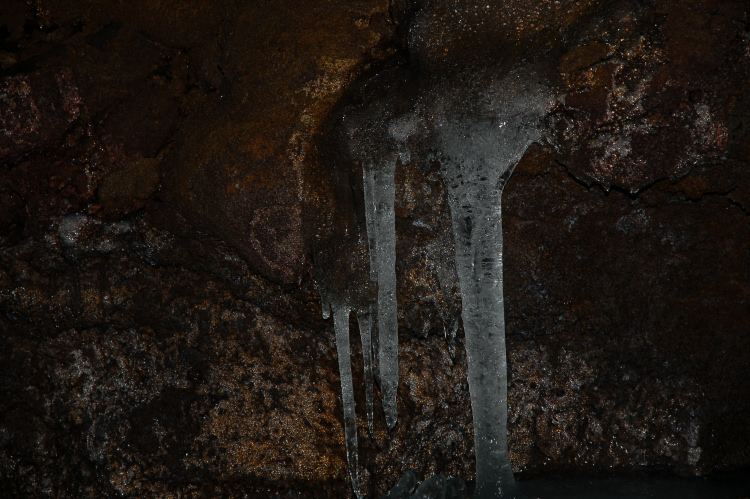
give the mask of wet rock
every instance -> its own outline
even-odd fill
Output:
[[[563,95],[552,121],[555,140],[563,153],[560,159],[572,174],[587,184],[597,183],[607,189],[615,185],[634,193],[661,179],[680,180],[694,165],[716,160],[726,150],[728,137],[727,111],[731,106],[732,95],[741,90],[750,73],[746,36],[741,19],[747,15],[740,3],[724,3],[716,10],[694,3],[686,5],[664,1],[649,9],[636,2],[610,2],[607,10],[596,10],[581,20],[574,31],[572,47],[560,60]],[[718,30],[723,36],[713,36]]]

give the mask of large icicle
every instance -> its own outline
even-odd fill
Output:
[[[462,309],[468,364],[468,372],[475,440],[476,469],[477,469],[475,498],[517,497],[510,463],[507,442],[507,376],[502,269],[501,191],[492,186],[480,185],[470,189],[452,189],[450,199],[454,231],[457,264],[462,296]]]
[[[513,477],[507,442],[507,370],[503,287],[501,203],[503,187],[530,143],[539,138],[539,123],[550,101],[549,93],[537,83],[534,74],[510,74],[504,79],[488,86],[486,93],[476,98],[477,108],[436,115],[442,121],[438,138],[445,182],[448,188],[462,301],[462,314],[467,352],[469,383],[475,439],[475,452],[477,469],[475,499],[504,499],[521,497]]]
[[[397,422],[398,352],[395,258],[395,214],[394,210],[396,157],[389,155],[379,163],[363,162],[365,209],[372,273],[377,282],[377,334],[378,352],[377,357],[383,405],[387,426],[392,429]]]
[[[359,482],[358,451],[356,418],[349,341],[349,326],[350,308],[344,305],[334,304],[333,309],[334,325],[342,393],[347,461],[353,489],[357,497],[361,499],[363,496]]]

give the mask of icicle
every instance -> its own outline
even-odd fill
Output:
[[[342,392],[347,462],[353,489],[359,499],[363,498],[359,480],[357,431],[354,398],[349,340],[349,323],[350,309],[346,306],[335,304],[333,308],[334,324]]]
[[[373,387],[372,364],[372,356],[371,329],[372,323],[370,313],[357,313],[358,319],[363,356],[365,385],[366,405],[368,428],[371,435],[374,433],[373,426],[374,410],[373,405]]]
[[[365,214],[370,263],[370,284],[377,289],[377,298],[358,308],[364,357],[368,423],[372,433],[372,374],[379,380],[386,422],[390,429],[397,424],[398,346],[395,259],[395,167],[410,160],[411,148],[441,163],[452,215],[469,369],[469,383],[474,423],[477,476],[475,499],[518,497],[509,458],[507,439],[507,375],[502,270],[501,193],[507,179],[530,143],[539,138],[539,123],[552,99],[532,70],[505,71],[499,67],[492,67],[465,80],[451,74],[414,80],[410,74],[396,72],[403,86],[393,96],[370,100],[350,113],[347,127],[351,153],[362,160]],[[361,495],[357,465],[356,432],[348,337],[349,309],[334,304],[333,310],[342,382],[348,463],[355,493]],[[414,100],[407,106],[395,106],[399,93]]]
[[[377,288],[378,276],[378,252],[376,232],[376,221],[375,176],[374,172],[375,168],[372,163],[366,162],[363,166],[363,178],[366,227],[368,243],[370,264],[370,280],[376,290]],[[378,316],[377,299],[372,300],[369,308],[369,312],[371,328],[371,350],[373,361],[374,375],[380,384]]]
[[[507,442],[507,378],[502,270],[501,192],[495,190],[493,186],[479,186],[476,192],[451,192],[450,202],[454,231],[457,264],[462,296],[462,309],[469,373],[469,382],[475,438],[475,449],[477,472],[475,498],[514,497],[514,479],[510,465]]]
[[[388,428],[394,428],[397,422],[398,352],[398,341],[396,299],[395,254],[395,214],[394,210],[396,158],[389,155],[379,164],[364,162],[363,167],[366,222],[370,247],[371,275],[377,282],[377,299],[378,365],[384,411]]]
[[[477,471],[474,499],[504,499],[521,497],[513,477],[507,442],[507,372],[503,287],[501,201],[503,189],[513,170],[531,142],[540,138],[539,123],[550,100],[546,89],[534,84],[533,75],[510,75],[485,95],[490,121],[474,120],[459,112],[438,134],[443,162],[443,176],[448,189],[455,243],[457,267],[461,291],[470,392],[475,439],[475,452]]]
[[[370,323],[371,328],[370,331],[371,344],[372,364],[372,372],[374,380],[381,386],[380,373],[380,368],[379,355],[380,351],[379,346],[379,340],[378,323],[377,318],[378,316],[377,301],[373,300],[370,305],[369,309]],[[376,283],[378,281],[372,281]]]

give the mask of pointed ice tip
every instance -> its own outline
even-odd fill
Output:
[[[389,430],[393,430],[397,424],[398,420],[397,415],[395,416],[386,415],[386,422],[388,429]]]

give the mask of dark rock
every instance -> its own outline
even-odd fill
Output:
[[[634,193],[662,179],[679,180],[696,164],[716,161],[728,147],[727,113],[735,93],[741,92],[750,74],[750,61],[747,56],[747,39],[739,19],[747,15],[740,3],[728,2],[714,8],[692,3],[687,7],[679,3],[661,2],[653,8],[644,10],[637,2],[612,2],[609,9],[582,21],[572,49],[561,58],[560,69],[563,79],[563,97],[553,118],[554,137],[564,154],[560,159],[572,174],[587,184],[597,183],[608,189],[614,185]]]
[[[747,7],[743,1],[567,2],[545,6],[527,2],[492,3],[488,14],[427,2],[315,2],[303,11],[287,2],[77,2],[12,0],[0,6],[0,449],[0,488],[4,496],[266,497],[290,493],[305,497],[346,497],[349,491],[332,325],[320,318],[319,296],[310,277],[312,246],[328,242],[335,256],[340,235],[357,229],[358,171],[334,150],[338,138],[320,137],[333,110],[360,74],[384,69],[391,57],[408,65],[402,37],[423,36],[423,70],[437,71],[475,50],[478,55],[521,41],[552,41],[561,96],[550,119],[552,141],[530,148],[504,192],[505,287],[510,373],[510,448],[514,468],[530,477],[558,473],[608,474],[641,470],[703,475],[750,467],[750,339],[750,168],[750,60]],[[397,238],[401,384],[399,426],[388,434],[382,416],[376,417],[374,437],[367,438],[363,397],[357,397],[363,485],[371,496],[383,495],[410,468],[417,482],[438,474],[471,480],[473,473],[471,418],[449,212],[435,167],[416,160],[397,170]],[[356,360],[354,386],[362,386],[362,365]]]
[[[0,269],[4,407],[2,451],[3,489],[27,496],[48,493],[61,497],[75,497],[90,491],[108,494],[165,494],[171,491],[200,491],[207,480],[220,490],[232,490],[235,482],[247,483],[246,491],[265,483],[274,488],[277,479],[290,473],[287,488],[303,482],[305,488],[325,490],[346,483],[337,414],[335,356],[330,336],[310,334],[324,326],[305,304],[292,299],[250,272],[234,252],[216,242],[182,241],[146,227],[138,220],[103,223],[94,218],[76,215],[60,219],[42,241],[29,241],[4,251]],[[220,283],[209,276],[224,274]],[[181,264],[202,262],[189,269]],[[195,300],[195,309],[183,304]]]
[[[21,75],[7,78],[0,82],[0,125],[4,133],[0,136],[0,163],[11,163],[16,161],[23,155],[33,150],[56,146],[72,121],[80,114],[81,101],[77,84],[71,71],[62,69],[38,72],[28,75]]]
[[[360,74],[365,62],[378,55],[379,45],[388,34],[387,3],[368,1],[333,5],[328,2],[314,2],[301,11],[291,3],[249,6],[236,12],[236,28],[228,39],[225,53],[203,63],[203,77],[210,88],[222,91],[215,102],[211,102],[183,126],[178,134],[176,150],[171,157],[165,192],[170,202],[198,227],[233,242],[259,272],[285,283],[298,283],[312,274],[308,243],[316,231],[307,222],[303,207],[309,205],[322,214],[329,208],[327,186],[311,180],[318,168],[312,149],[312,139],[347,85]]]
[[[467,491],[466,485],[462,480],[455,478],[446,478],[441,475],[435,475],[427,479],[417,487],[416,484],[416,478],[413,472],[408,470],[393,489],[389,490],[381,499],[465,499],[469,497]]]
[[[99,189],[99,199],[106,211],[111,211],[123,208],[123,205],[132,205],[131,209],[125,208],[126,212],[143,207],[143,202],[153,196],[159,184],[159,159],[141,159],[135,161],[124,169],[105,177]]]

